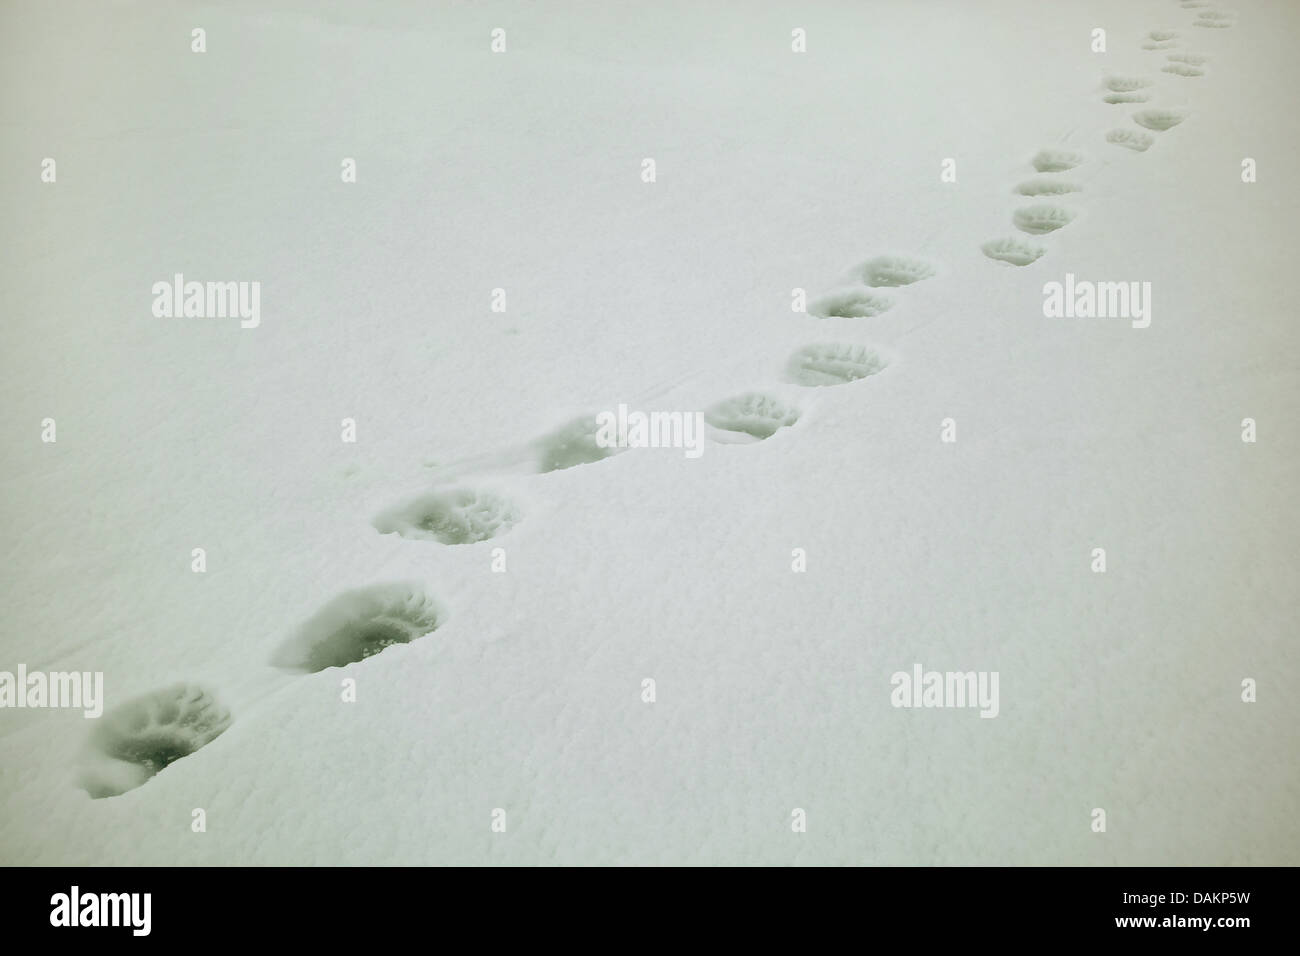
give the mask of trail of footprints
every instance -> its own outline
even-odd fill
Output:
[[[1077,217],[1076,211],[1064,202],[1040,202],[1021,206],[1012,213],[1012,224],[1024,234],[989,240],[980,248],[986,257],[1018,267],[1028,266],[1046,254],[1047,248],[1033,237],[1044,236],[1067,226]],[[1136,127],[1116,127],[1105,135],[1106,143],[1135,152],[1145,152],[1158,142],[1156,134],[1163,133],[1182,123],[1190,115],[1186,109],[1146,107],[1133,112],[1130,118]],[[1081,192],[1079,184],[1055,177],[1082,164],[1085,158],[1079,153],[1062,149],[1044,149],[1031,160],[1034,170],[1043,175],[1023,181],[1015,187],[1015,192],[1024,197],[1039,198]],[[1120,106],[1149,103],[1156,83],[1144,75],[1110,74],[1104,78],[1102,100],[1105,104]],[[1160,71],[1183,80],[1204,77],[1210,57],[1199,53],[1168,52]],[[1235,17],[1229,13],[1212,9],[1209,0],[1181,0],[1182,9],[1198,11],[1192,26],[1225,29],[1235,24]],[[1177,30],[1159,29],[1147,32],[1140,44],[1145,51],[1163,51],[1179,48],[1181,35]]]
[[[173,762],[211,743],[231,725],[232,715],[210,689],[190,684],[178,684],[129,701],[106,714],[88,741],[80,762],[78,782],[92,798],[116,796],[140,786]],[[273,650],[270,665],[295,673],[312,673],[362,662],[397,644],[406,644],[432,634],[447,621],[448,610],[418,582],[387,582],[347,591],[329,601]],[[472,545],[505,535],[524,518],[519,508],[504,495],[479,487],[436,488],[398,504],[372,519],[375,531],[442,546]],[[933,264],[909,256],[891,255],[870,259],[852,271],[857,285],[828,292],[807,310],[814,320],[870,319],[893,307],[894,299],[874,291],[881,288],[900,289],[935,275]],[[808,388],[843,385],[876,375],[890,364],[885,350],[857,343],[829,342],[805,345],[788,358],[785,368],[788,382]],[[764,441],[801,420],[799,406],[767,392],[751,391],[723,399],[702,412],[704,421],[717,432],[717,442]],[[541,474],[597,462],[624,451],[599,445],[595,414],[575,418],[531,443],[532,471]]]
[[[1026,266],[1038,260],[1048,251],[1042,244],[1028,237],[1047,234],[1068,225],[1076,216],[1074,210],[1060,203],[1039,201],[1016,209],[1012,215],[1012,222],[1026,236],[1012,236],[990,240],[982,245],[981,251],[989,258],[1016,266]],[[1019,195],[1033,198],[1064,195],[1081,191],[1081,186],[1074,182],[1055,178],[1051,175],[1042,175],[1021,182],[1014,189]],[[1085,159],[1077,152],[1061,149],[1043,149],[1031,159],[1031,164],[1039,174],[1055,174],[1069,171],[1082,163]]]
[[[78,783],[93,798],[115,796],[139,787],[169,765],[211,743],[232,725],[232,714],[211,689],[192,683],[179,683],[127,701],[103,715],[88,738],[79,762]],[[343,592],[320,608],[275,648],[269,663],[288,672],[309,673],[359,663],[395,645],[406,644],[433,633],[447,621],[448,610],[418,582],[387,582]],[[505,535],[524,518],[519,508],[505,496],[485,488],[436,488],[388,509],[371,522],[377,532],[441,546],[473,545]],[[1020,233],[988,241],[981,248],[985,257],[1018,267],[1029,266],[1048,251],[1038,239],[1068,226],[1078,214],[1069,204],[1047,199],[1082,192],[1078,182],[1059,176],[1080,166],[1086,158],[1074,150],[1047,148],[1030,160],[1037,174],[1013,187],[1017,195],[1034,200],[1014,210],[1010,220]],[[876,290],[899,289],[935,276],[933,264],[903,254],[871,258],[853,271],[854,284],[829,291],[810,303],[807,315],[820,320],[870,320],[895,307],[895,297]],[[785,363],[787,381],[808,388],[844,385],[874,376],[889,366],[888,352],[878,347],[849,342],[816,342],[798,349]],[[775,395],[754,390],[722,400],[703,412],[718,441],[763,441],[801,420],[801,409]],[[530,444],[534,473],[542,474],[600,461],[624,451],[599,445],[595,414],[571,420]],[[1138,152],[1149,150],[1158,135],[1186,120],[1187,110],[1151,107],[1132,113],[1133,127],[1117,127],[1105,135],[1107,143]],[[1155,83],[1146,77],[1114,74],[1105,78],[1103,103],[1119,106],[1148,103]],[[1214,9],[1208,0],[1180,0],[1180,7],[1194,13],[1193,27],[1224,30],[1235,25],[1235,15]],[[1203,78],[1209,57],[1200,53],[1168,53],[1161,72],[1183,79]],[[1181,37],[1176,30],[1149,31],[1140,46],[1152,52],[1178,48]]]

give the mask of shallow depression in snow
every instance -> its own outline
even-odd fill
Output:
[[[705,421],[719,430],[743,433],[760,440],[768,438],[781,428],[797,423],[800,414],[798,410],[775,397],[759,393],[748,393],[721,402],[705,412]]]
[[[81,786],[94,798],[114,796],[139,786],[174,762],[206,745],[226,730],[231,724],[231,715],[211,691],[197,685],[181,683],[133,699],[106,714],[92,732],[87,745],[80,778]]]
[[[437,602],[416,583],[386,583],[345,592],[326,604],[276,650],[271,663],[284,668],[312,672],[362,661],[394,645],[407,643],[431,633],[443,623],[446,615]]]
[[[426,494],[382,514],[375,519],[374,526],[382,533],[396,533],[404,537],[436,541],[446,545],[470,544],[496,537],[510,530],[520,518],[517,508],[503,497],[491,492],[458,488],[452,490]]]
[[[888,360],[873,348],[861,345],[828,343],[807,346],[797,351],[790,360],[789,371],[792,380],[797,384],[807,386],[826,386],[850,383],[878,373],[888,365]]]

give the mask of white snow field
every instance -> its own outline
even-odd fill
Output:
[[[103,672],[104,716],[72,708],[0,708],[0,862],[7,864],[1300,864],[1297,482],[1297,42],[1300,8],[1287,0],[1186,7],[1175,0],[860,0],[856,2],[109,2],[0,1],[0,157],[4,564],[0,672]],[[579,419],[618,408],[709,414],[705,448],[597,448]],[[998,710],[896,706],[892,676],[912,669],[998,674]],[[259,319],[155,316],[154,284],[186,281],[260,283]],[[1148,282],[1147,317],[1047,317],[1045,285]]]

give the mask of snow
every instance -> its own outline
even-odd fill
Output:
[[[1214,30],[1172,0],[688,3],[134,2],[7,0],[0,9],[0,180],[9,227],[2,238],[5,615],[0,669],[104,671],[107,712],[175,684],[206,688],[232,716],[228,729],[123,795],[93,800],[77,783],[94,725],[77,710],[0,710],[0,862],[20,864],[1294,864],[1300,861],[1297,752],[1295,359],[1299,339],[1290,271],[1300,196],[1293,174],[1294,4],[1244,1]],[[714,433],[701,457],[643,447],[560,469],[555,435],[577,419],[617,407],[702,413],[748,394],[798,417],[762,441]],[[890,675],[914,666],[1000,673],[999,714],[891,707]],[[153,317],[149,288],[177,273],[199,281],[260,281],[261,320]],[[1043,317],[1043,284],[1081,279],[1152,283],[1152,321]],[[399,532],[387,519],[427,495],[501,503],[505,532],[460,545]],[[358,647],[404,634],[414,605],[437,630],[341,667],[312,671],[335,623],[397,616]],[[848,384],[800,385],[796,352],[825,344],[888,362]],[[893,302],[879,314],[825,318],[791,311],[793,288],[821,307],[854,290]],[[1075,213],[1064,227],[1027,239],[1012,217],[1038,204]],[[935,274],[905,285],[864,281],[881,259],[928,264]],[[984,245],[1011,240],[1043,254],[1022,267],[989,258]],[[1117,77],[1149,80],[1145,102],[1105,103]],[[1166,73],[1168,52],[1206,55],[1203,77]],[[1082,160],[1066,172],[1040,172],[1041,150]],[[1107,142],[1113,129],[1153,139],[1144,152]],[[1046,178],[1079,186],[1064,196],[1019,188]],[[1142,49],[1150,31],[1177,31],[1176,48]],[[42,158],[57,159],[58,183],[40,182]],[[1259,182],[1241,182],[1242,158],[1258,160]],[[489,52],[495,27],[507,29],[508,53]],[[190,52],[192,28],[207,30],[207,53]],[[344,157],[357,159],[358,182],[339,180]],[[1242,679],[1258,680],[1258,702],[1241,702]],[[1107,29],[1108,53],[1090,50],[1093,28]],[[44,418],[57,420],[57,443],[39,441]],[[807,30],[808,52],[791,52],[792,29]],[[1258,421],[1258,442],[1240,440],[1244,417]]]

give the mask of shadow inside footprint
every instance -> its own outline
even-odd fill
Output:
[[[1003,239],[985,242],[981,248],[987,257],[1017,266],[1026,266],[1040,258],[1047,251],[1044,247],[1036,243],[1014,237]]]
[[[1158,109],[1152,109],[1139,112],[1133,115],[1133,120],[1145,128],[1157,131],[1165,131],[1183,122],[1187,117],[1186,113],[1178,110]]]
[[[490,539],[508,531],[521,519],[516,508],[507,500],[493,493],[466,489],[429,493],[382,514],[375,519],[374,526],[381,534],[395,533],[408,538],[432,540],[449,545],[470,544]]]
[[[1035,235],[1039,235],[1055,231],[1071,223],[1077,215],[1074,211],[1062,206],[1043,204],[1036,204],[1016,210],[1013,215],[1013,223],[1022,231]]]
[[[80,784],[92,798],[115,796],[138,787],[175,761],[189,755],[212,741],[229,727],[232,721],[230,713],[211,692],[198,685],[180,683],[131,700],[103,715],[89,737],[80,774]]]
[[[876,350],[862,345],[831,343],[810,345],[798,350],[791,358],[788,369],[791,380],[797,384],[810,387],[839,385],[853,382],[878,373],[888,366],[888,361]]]
[[[932,277],[935,273],[933,266],[919,259],[901,256],[882,256],[868,261],[862,266],[861,273],[866,284],[873,287],[895,287],[908,285]]]
[[[1198,13],[1194,25],[1200,27],[1224,28],[1232,26],[1233,21],[1233,15],[1229,13],[1210,9]]]
[[[1043,149],[1032,158],[1031,163],[1037,171],[1042,173],[1067,171],[1083,163],[1083,156],[1076,152],[1058,149]]]
[[[1168,73],[1185,77],[1199,77],[1205,75],[1205,71],[1191,65],[1180,63],[1171,63],[1162,67],[1162,71]]]
[[[1024,196],[1056,195],[1081,191],[1082,187],[1072,182],[1043,178],[1036,178],[1019,183],[1015,191]]]
[[[1150,98],[1149,94],[1142,92],[1130,92],[1128,93],[1110,93],[1102,98],[1105,103],[1114,105],[1118,104],[1139,103],[1148,101]]]
[[[809,314],[823,318],[868,318],[877,316],[890,309],[894,304],[892,300],[884,296],[864,290],[845,290],[825,295],[809,306]]]
[[[1141,76],[1111,75],[1106,78],[1105,85],[1109,91],[1121,93],[1132,92],[1152,86],[1152,81]]]
[[[288,669],[315,672],[331,667],[340,667],[367,659],[394,645],[407,643],[433,632],[444,622],[445,613],[434,600],[417,585],[402,583],[387,583],[348,591],[331,600],[301,626],[295,634],[281,644],[273,656],[272,665]]]
[[[781,428],[795,424],[799,418],[799,410],[772,396],[756,393],[747,393],[720,402],[704,413],[705,421],[712,426],[723,431],[743,433],[760,440],[768,439]]]
[[[614,446],[602,447],[597,440],[597,434],[600,429],[596,414],[579,417],[537,441],[538,467],[541,472],[545,473],[603,460],[625,449]]]
[[[1154,142],[1154,138],[1149,134],[1135,130],[1123,129],[1116,129],[1109,132],[1106,137],[1107,142],[1135,151],[1146,151]]]

